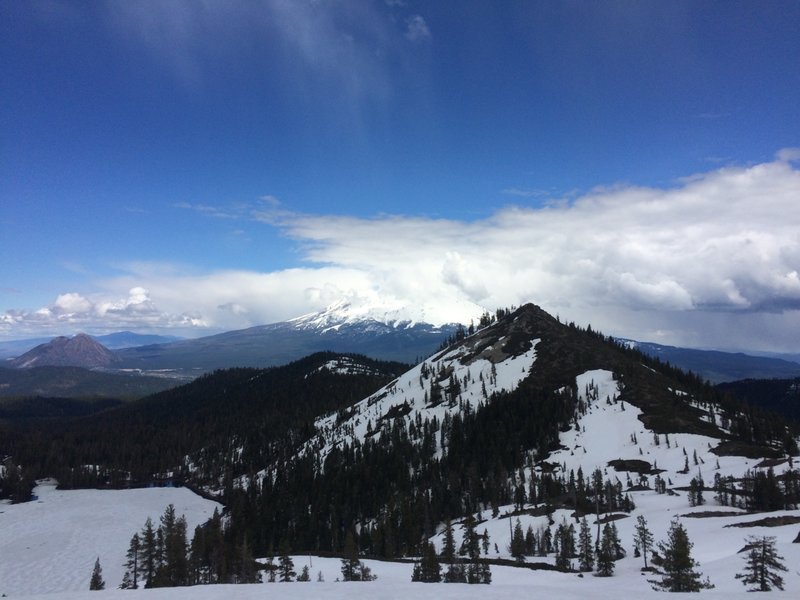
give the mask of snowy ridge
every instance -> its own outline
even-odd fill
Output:
[[[342,443],[362,443],[370,436],[379,435],[383,427],[399,417],[409,422],[419,417],[423,420],[435,418],[440,421],[447,415],[466,410],[474,410],[481,404],[489,401],[493,393],[514,390],[529,373],[536,356],[535,348],[539,340],[533,340],[526,351],[516,354],[508,354],[503,349],[503,337],[492,336],[495,327],[491,327],[467,339],[460,345],[427,359],[372,395],[349,408],[345,413],[333,413],[318,419],[315,424],[318,434],[304,445],[300,455],[310,453],[319,457],[321,464],[332,448]],[[439,446],[437,455],[442,454]]]

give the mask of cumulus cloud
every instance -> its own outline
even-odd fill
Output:
[[[185,311],[172,313],[161,310],[153,303],[148,290],[139,286],[130,288],[126,296],[112,300],[106,299],[93,299],[74,292],[59,294],[53,303],[34,311],[10,310],[0,316],[0,333],[13,334],[17,337],[26,334],[58,333],[71,334],[77,331],[102,332],[131,328],[153,330],[204,327],[206,324],[200,315]]]
[[[688,177],[667,188],[625,186],[601,187],[573,199],[546,203],[544,207],[507,206],[484,220],[466,221],[399,215],[368,217],[292,213],[274,199],[258,203],[247,215],[279,229],[300,248],[306,266],[274,272],[228,271],[193,274],[173,265],[128,265],[123,275],[97,284],[103,291],[92,297],[75,293],[63,294],[41,311],[8,311],[0,319],[0,328],[7,330],[24,324],[93,319],[98,323],[141,323],[167,327],[230,329],[287,319],[347,297],[377,295],[403,301],[434,305],[470,301],[492,309],[531,301],[564,318],[593,325],[609,333],[684,345],[795,349],[800,317],[800,216],[795,205],[800,194],[800,171],[794,167],[794,151],[784,151],[772,162],[744,167],[728,167]]]
[[[589,319],[617,313],[620,307],[632,312],[725,314],[732,315],[782,313],[800,310],[800,215],[795,208],[800,188],[800,173],[789,164],[795,152],[782,151],[775,162],[745,167],[729,167],[689,177],[666,189],[625,186],[597,189],[570,202],[549,204],[546,208],[506,207],[483,221],[468,222],[393,215],[371,219],[322,215],[292,215],[279,220],[282,227],[306,248],[306,258],[314,263],[336,264],[368,273],[374,285],[399,297],[446,298],[455,294],[491,307],[534,301],[555,312],[579,314]],[[616,330],[624,330],[623,320],[618,318]]]

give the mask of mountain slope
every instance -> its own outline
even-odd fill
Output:
[[[165,478],[164,473],[173,472],[172,478],[181,481],[190,475],[195,483],[223,482],[283,455],[286,449],[276,444],[278,440],[307,439],[316,414],[344,407],[386,383],[407,367],[401,364],[377,361],[360,356],[319,353],[284,366],[265,369],[240,368],[226,370],[203,376],[189,383],[98,414],[50,426],[42,424],[34,436],[15,428],[7,428],[0,437],[0,454],[9,454],[31,471],[31,477],[51,476],[70,486],[90,486],[100,484],[125,485]],[[84,465],[98,465],[100,470],[86,469]]]

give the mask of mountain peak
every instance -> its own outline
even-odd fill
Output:
[[[336,330],[342,326],[372,322],[395,328],[410,328],[422,323],[436,327],[455,324],[467,324],[471,321],[477,321],[485,309],[469,301],[456,300],[441,304],[412,303],[376,294],[369,297],[360,296],[342,299],[328,306],[321,311],[304,315],[288,321],[297,328],[304,329]]]
[[[55,338],[49,342],[39,345],[10,362],[11,366],[18,368],[27,368],[43,366],[72,366],[88,368],[105,367],[111,366],[118,362],[116,355],[87,334],[81,333],[71,338],[60,336]]]

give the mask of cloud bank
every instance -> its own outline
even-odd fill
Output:
[[[592,324],[609,333],[684,345],[795,350],[800,322],[800,172],[796,167],[797,150],[785,149],[772,162],[742,167],[727,167],[688,177],[665,189],[628,186],[598,188],[571,200],[555,198],[538,207],[510,205],[479,221],[463,221],[400,215],[371,217],[299,214],[285,210],[276,200],[253,208],[246,217],[259,220],[267,227],[279,227],[299,248],[306,264],[301,268],[265,273],[232,270],[190,276],[157,267],[131,266],[123,276],[98,283],[102,291],[92,296],[64,292],[50,306],[34,311],[7,311],[0,319],[2,333],[62,325],[226,329],[286,319],[324,306],[344,296],[377,294],[413,303],[440,304],[471,301],[491,309],[532,301],[567,319]],[[218,217],[216,209],[203,207],[196,216]]]

